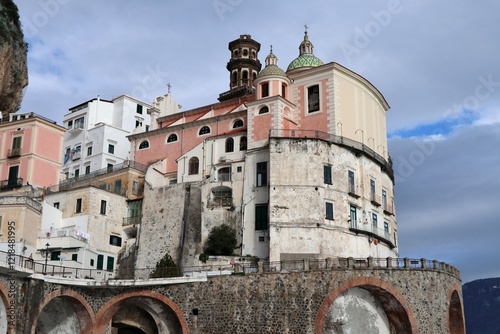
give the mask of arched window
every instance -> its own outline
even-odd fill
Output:
[[[247,138],[246,136],[242,136],[240,139],[240,151],[248,150],[247,149]]]
[[[199,159],[196,157],[192,157],[189,161],[189,168],[188,175],[195,175],[199,173]]]
[[[146,140],[145,140],[141,142],[139,146],[139,150],[149,148],[149,142]]]
[[[209,127],[207,126],[203,126],[199,131],[199,135],[209,134],[211,131]]]
[[[233,128],[239,128],[244,126],[243,120],[239,119],[235,121],[233,125]]]
[[[261,107],[259,111],[259,114],[262,114],[269,113],[269,108],[266,106],[262,107]]]
[[[255,81],[257,78],[257,74],[254,70],[253,75],[253,80]]]
[[[234,139],[232,138],[227,138],[225,142],[225,152],[233,152],[234,150]]]
[[[248,71],[243,71],[242,74],[242,78],[243,84],[247,84],[248,82]]]
[[[229,167],[223,167],[219,169],[218,170],[218,181],[222,182],[223,181],[231,181],[231,168]]]
[[[170,134],[168,138],[167,139],[167,143],[174,142],[175,142],[179,139],[178,138],[176,134]]]
[[[234,85],[238,84],[237,83],[237,72],[233,72],[232,75],[231,83]]]
[[[211,194],[211,202],[212,206],[231,206],[232,204],[232,189],[228,187],[220,186],[221,187],[216,187],[212,189]]]

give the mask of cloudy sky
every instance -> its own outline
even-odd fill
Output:
[[[478,278],[500,277],[500,220],[495,213],[500,204],[500,47],[499,1],[485,0],[479,3],[463,0],[378,1],[328,0],[307,1],[221,0],[196,1],[148,0],[138,1],[98,0],[15,0],[19,8],[29,51],[29,82],[20,112],[33,111],[60,122],[69,108],[94,97],[109,99],[125,93],[149,102],[167,91],[166,83],[171,83],[171,91],[184,110],[216,102],[218,94],[228,89],[229,75],[225,68],[230,55],[226,45],[241,34],[249,34],[263,45],[259,56],[262,62],[272,45],[283,69],[296,57],[306,23],[316,56],[326,62],[335,61],[364,76],[382,92],[391,106],[387,119],[391,153],[397,178],[396,195],[400,255],[417,258],[423,257],[447,262],[460,268],[464,283]]]

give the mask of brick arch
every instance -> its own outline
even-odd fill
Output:
[[[188,327],[186,319],[178,306],[169,298],[159,293],[148,290],[139,291],[123,293],[113,298],[104,305],[98,312],[96,316],[96,324],[94,333],[104,333],[106,330],[109,323],[114,315],[120,308],[121,302],[133,298],[150,298],[157,301],[160,301],[173,311],[181,326],[182,334],[188,334]]]
[[[10,299],[8,296],[9,294],[8,289],[3,282],[0,282],[0,298],[1,300],[4,304],[6,311],[6,315],[8,315],[9,310],[8,308],[10,304]],[[10,325],[9,322],[8,318],[6,319],[7,323],[7,329],[8,329],[7,333],[15,333],[15,326]]]
[[[38,307],[35,314],[33,323],[31,329],[31,333],[35,333],[38,319],[43,310],[53,299],[58,298],[63,298],[69,302],[74,308],[79,322],[80,328],[80,333],[92,333],[95,326],[95,319],[93,310],[84,297],[72,290],[63,289],[59,289],[52,292],[45,297]]]
[[[371,292],[376,298],[380,300],[383,306],[389,320],[390,326],[395,328],[398,334],[418,334],[417,322],[414,314],[410,306],[402,294],[392,285],[382,280],[371,277],[357,277],[342,283],[330,292],[321,305],[316,316],[314,328],[316,334],[322,334],[327,314],[329,309],[335,300],[344,292],[354,287],[363,288]]]
[[[465,334],[465,320],[464,316],[463,305],[459,292],[461,288],[457,283],[453,283],[449,290],[448,295],[448,306],[449,304],[448,313],[448,325],[450,333],[457,334]]]

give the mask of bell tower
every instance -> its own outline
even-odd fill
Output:
[[[226,67],[230,73],[230,90],[219,95],[219,101],[224,101],[249,94],[253,94],[255,90],[254,85],[254,80],[256,79],[261,68],[261,64],[258,58],[258,53],[260,50],[260,44],[251,38],[251,35],[240,35],[239,39],[230,42],[228,48],[231,53],[231,57]]]

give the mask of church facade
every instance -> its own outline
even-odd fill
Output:
[[[387,151],[386,116],[389,106],[380,92],[362,76],[334,62],[324,63],[313,54],[313,46],[306,31],[299,47],[299,55],[283,70],[272,50],[266,58],[263,70],[258,58],[260,44],[246,34],[229,43],[230,57],[227,67],[230,73],[229,91],[220,94],[218,103],[180,112],[170,94],[156,100],[148,111],[155,123],[151,131],[131,135],[131,159],[150,167],[146,175],[146,181],[152,189],[196,182],[201,187],[200,220],[202,244],[206,239],[210,229],[223,223],[232,226],[238,233],[241,255],[250,255],[271,261],[336,257],[398,257],[397,228],[394,203],[394,178],[390,158]],[[143,217],[142,232],[148,234],[147,217]],[[158,234],[150,232],[148,239]]]

